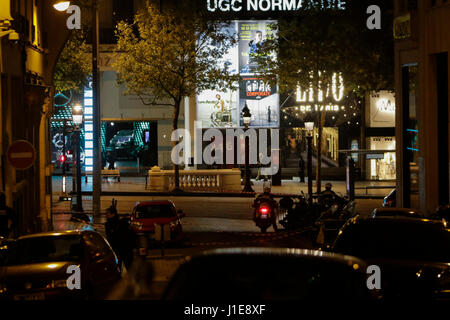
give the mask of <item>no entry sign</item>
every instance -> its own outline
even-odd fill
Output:
[[[33,145],[27,141],[23,140],[18,140],[20,141],[16,141],[11,145],[10,145],[7,152],[7,156],[8,160],[12,166],[19,170],[24,170],[30,168],[34,162],[36,157],[36,153],[35,149]]]

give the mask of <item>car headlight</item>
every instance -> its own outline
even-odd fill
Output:
[[[67,288],[67,280],[65,279],[61,280],[53,280],[45,287],[48,288],[52,288],[50,289],[59,288]]]
[[[6,293],[7,289],[7,288],[6,284],[0,283],[0,294]]]

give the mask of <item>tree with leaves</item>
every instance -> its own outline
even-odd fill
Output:
[[[384,10],[383,15],[382,30],[369,30],[366,26],[368,0],[347,1],[347,10],[321,9],[317,6],[288,19],[279,19],[277,23],[272,25],[272,29],[277,36],[262,42],[259,46],[254,58],[259,66],[257,72],[266,78],[277,82],[281,92],[292,94],[299,85],[304,90],[312,88],[314,99],[324,105],[331,103],[331,92],[326,91],[334,81],[345,80],[345,96],[350,95],[356,100],[352,104],[356,107],[362,105],[355,102],[363,97],[366,92],[374,90],[389,89],[394,88],[392,24],[392,14],[389,10],[392,5],[385,1],[378,1]],[[322,137],[322,130],[325,119],[325,112],[318,112],[316,121],[319,131],[317,157],[318,163],[316,175],[318,192],[320,189],[320,172]]]
[[[145,105],[165,105],[173,109],[172,124],[172,129],[177,130],[180,110],[183,98],[192,96],[208,89],[213,89],[223,91],[237,80],[237,76],[230,73],[228,64],[220,62],[228,50],[236,44],[238,38],[233,34],[222,33],[222,29],[227,25],[225,21],[212,21],[207,19],[204,14],[193,10],[187,5],[178,9],[165,8],[163,12],[158,6],[149,1],[146,6],[135,15],[133,24],[125,22],[119,23],[116,33],[118,39],[117,52],[117,58],[114,66],[118,73],[118,82],[125,84],[127,89],[125,93],[139,96]],[[175,191],[179,191],[179,165],[174,163],[175,181]]]
[[[54,85],[57,91],[62,92],[71,90],[76,93],[81,94],[88,85],[89,78],[92,68],[92,61],[90,53],[90,46],[86,42],[86,33],[82,31],[72,32],[64,48],[63,49],[56,65],[54,76]]]

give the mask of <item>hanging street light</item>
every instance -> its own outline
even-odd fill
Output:
[[[70,1],[55,1],[53,5],[54,8],[58,11],[62,12],[67,10],[70,6]]]

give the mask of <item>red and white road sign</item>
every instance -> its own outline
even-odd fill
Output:
[[[24,170],[30,168],[33,164],[36,158],[36,153],[35,149],[33,145],[27,141],[23,140],[18,140],[9,146],[7,153],[8,160],[12,166],[19,170]]]

